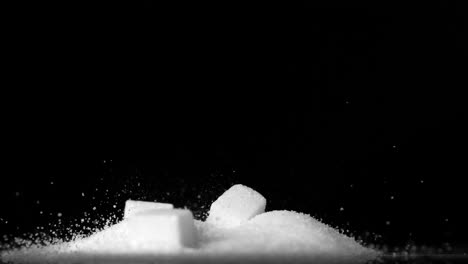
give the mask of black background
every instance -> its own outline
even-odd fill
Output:
[[[148,1],[130,5],[116,2],[101,5],[51,6],[48,13],[35,12],[35,6],[21,6],[6,25],[6,84],[18,95],[4,95],[3,142],[0,229],[5,235],[32,232],[34,227],[57,221],[59,211],[65,224],[88,212],[93,216],[121,210],[127,198],[164,201],[194,209],[198,218],[215,198],[234,183],[243,183],[262,193],[268,200],[267,210],[287,209],[308,213],[335,227],[345,228],[369,242],[375,240],[365,232],[381,235],[377,242],[401,246],[411,241],[420,244],[467,244],[465,185],[468,135],[465,96],[467,66],[466,18],[460,6],[436,4],[429,10],[410,11],[405,8],[390,9],[383,6],[368,6],[333,8],[308,2],[273,10],[262,8],[253,12],[230,12],[233,6],[214,13],[202,6],[203,12],[194,11],[191,5],[183,5],[170,12],[163,6]]]

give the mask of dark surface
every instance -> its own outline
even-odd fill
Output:
[[[404,11],[393,12],[384,8],[340,9],[315,8],[309,4],[293,12],[275,12],[243,17],[220,14],[211,16],[180,13],[162,15],[158,6],[147,3],[128,7],[117,3],[99,7],[87,17],[65,12],[29,20],[12,20],[8,72],[18,87],[42,87],[31,92],[20,92],[18,104],[6,107],[3,144],[0,225],[0,233],[13,234],[32,231],[33,227],[56,221],[58,211],[65,222],[81,217],[84,210],[94,215],[121,209],[126,198],[166,201],[195,209],[206,206],[233,183],[243,183],[262,193],[268,199],[268,209],[289,209],[308,213],[332,225],[347,229],[373,243],[375,234],[381,235],[376,242],[402,247],[408,243],[440,247],[447,242],[453,245],[467,245],[465,178],[467,174],[466,104],[463,90],[466,86],[466,17],[458,6],[434,7],[432,11],[415,13]],[[47,92],[47,87],[59,88],[58,92]],[[205,88],[215,88],[205,94]]]

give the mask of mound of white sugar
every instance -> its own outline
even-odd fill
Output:
[[[234,228],[226,229],[220,229],[207,225],[201,227],[204,232],[202,236],[204,240],[202,249],[209,251],[223,252],[227,253],[231,252],[246,253],[244,252],[259,253],[267,253],[271,252],[284,253],[310,253],[311,255],[350,256],[358,256],[364,254],[374,253],[373,251],[363,247],[351,238],[345,236],[334,229],[322,223],[307,215],[291,211],[272,211],[256,216],[245,224]]]
[[[279,263],[344,262],[364,262],[378,257],[378,252],[362,246],[353,239],[318,221],[308,215],[290,211],[272,211],[263,213],[266,201],[262,196],[250,188],[240,185],[236,185],[225,193],[212,205],[207,222],[193,220],[190,210],[174,209],[157,209],[143,210],[116,224],[85,238],[78,238],[71,242],[55,244],[41,247],[35,246],[3,252],[1,256],[2,261],[17,263],[178,263],[207,263],[270,262]],[[150,207],[158,205],[143,204]],[[231,223],[228,218],[233,218]]]

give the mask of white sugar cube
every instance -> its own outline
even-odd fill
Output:
[[[266,199],[260,194],[254,190],[246,186],[239,184],[233,186],[225,192],[211,205],[209,215],[207,219],[207,222],[214,225],[227,228],[237,226],[245,222],[255,216],[264,212],[266,205]]]
[[[143,201],[127,200],[125,204],[124,215],[124,219],[131,217],[137,213],[142,212],[147,210],[162,209],[173,209],[173,205],[168,203],[163,203],[151,202]]]
[[[132,244],[132,248],[137,248],[141,251],[150,252],[155,252],[163,250],[178,250],[187,247],[195,247],[197,241],[195,228],[194,224],[193,215],[190,210],[180,209],[158,209],[156,210],[149,210],[136,213],[133,217],[125,220],[127,225],[128,239]]]

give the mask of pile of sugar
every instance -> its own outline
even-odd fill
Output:
[[[339,262],[348,262],[363,263],[374,259],[379,255],[378,251],[364,247],[353,239],[322,223],[308,215],[291,211],[272,211],[260,213],[239,225],[226,228],[209,221],[204,222],[196,220],[194,222],[198,240],[198,245],[194,248],[181,248],[176,250],[161,248],[156,252],[142,254],[141,250],[145,245],[133,239],[129,239],[128,220],[125,219],[118,223],[108,227],[87,237],[79,237],[69,242],[55,243],[45,246],[33,245],[4,252],[0,255],[2,261],[16,263],[155,263],[189,263],[198,262],[203,263],[266,262],[282,263]]]

